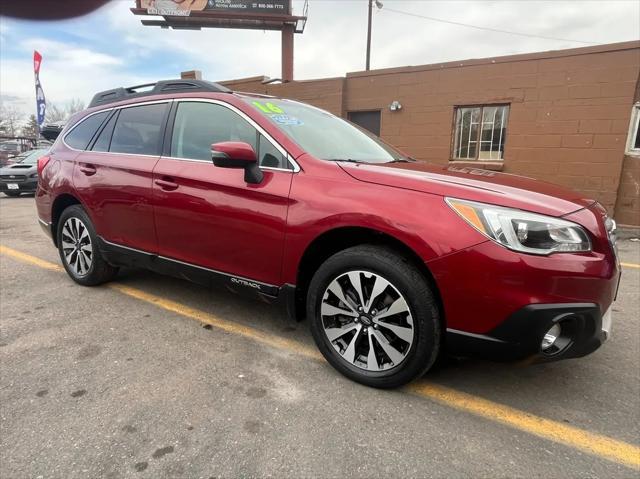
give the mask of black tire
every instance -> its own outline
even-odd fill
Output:
[[[57,239],[58,249],[63,266],[69,275],[75,282],[84,286],[95,286],[109,281],[114,278],[118,271],[118,268],[111,265],[106,262],[100,253],[97,241],[97,235],[89,217],[83,208],[79,205],[72,205],[64,210],[58,222]],[[68,221],[72,221],[79,220],[86,230],[90,239],[89,247],[91,245],[92,252],[90,256],[90,265],[86,270],[80,273],[74,267],[74,259],[73,252],[70,256],[71,260],[68,262],[63,243],[63,231]],[[64,244],[68,244],[69,237],[64,234]],[[82,262],[81,267],[86,266],[87,262]],[[76,257],[80,254],[76,251]],[[89,257],[85,254],[84,258]]]
[[[9,197],[19,197],[21,193],[22,192],[16,191],[5,191],[4,194]]]
[[[441,323],[438,310],[433,293],[425,277],[410,261],[389,248],[371,245],[361,245],[344,250],[332,256],[323,263],[312,278],[307,295],[307,315],[315,342],[323,355],[331,365],[341,373],[354,381],[376,388],[392,388],[401,386],[423,375],[434,363],[439,354],[441,342]],[[413,321],[413,340],[401,363],[394,366],[392,361],[389,369],[382,371],[369,371],[348,362],[336,349],[326,335],[321,312],[324,293],[332,282],[347,272],[357,270],[376,274],[388,281],[405,300]],[[384,329],[377,326],[369,326],[380,331]],[[361,334],[358,329],[355,335]]]

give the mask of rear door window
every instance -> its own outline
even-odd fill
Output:
[[[156,156],[160,155],[163,126],[167,104],[162,103],[123,108],[120,112],[115,125],[109,150],[110,152]]]
[[[75,126],[65,137],[64,140],[67,145],[78,150],[85,150],[98,129],[109,114],[110,112],[106,111],[97,113],[88,117]]]

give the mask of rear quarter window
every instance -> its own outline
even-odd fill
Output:
[[[107,111],[94,114],[81,121],[65,136],[64,140],[67,145],[75,149],[81,150],[85,150],[93,137],[108,115],[109,111]]]

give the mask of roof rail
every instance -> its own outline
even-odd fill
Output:
[[[92,99],[88,108],[133,98],[170,93],[201,92],[231,93],[231,90],[219,84],[202,80],[195,80],[178,79],[174,80],[165,80],[152,83],[134,86],[126,88],[122,87],[104,91],[97,93]]]

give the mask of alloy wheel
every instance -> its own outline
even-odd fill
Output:
[[[350,271],[340,275],[330,282],[323,295],[320,313],[324,332],[328,340],[344,361],[363,370],[372,371],[384,371],[398,366],[408,355],[415,336],[415,330],[409,305],[403,296],[391,282],[378,274],[366,271]]]
[[[91,267],[93,259],[93,249],[90,235],[86,226],[78,217],[71,217],[64,223],[62,231],[61,245],[64,257],[67,264],[72,270],[76,276],[81,277],[86,275],[89,271]]]

